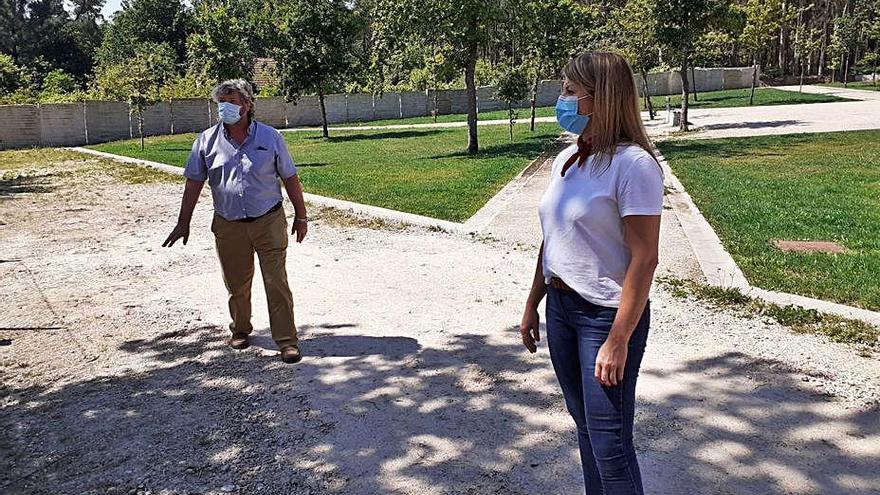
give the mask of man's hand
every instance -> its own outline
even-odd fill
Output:
[[[188,240],[189,234],[189,224],[182,223],[178,223],[174,228],[162,245],[164,247],[171,247],[179,239],[183,238],[183,244],[186,245]]]
[[[291,231],[291,235],[296,235],[296,242],[301,243],[305,238],[307,234],[308,230],[308,225],[307,220],[302,220],[294,219],[293,225]]]

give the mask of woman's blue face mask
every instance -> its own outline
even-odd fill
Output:
[[[576,134],[581,134],[588,124],[591,114],[581,116],[578,112],[578,101],[589,96],[578,97],[573,95],[561,95],[558,99],[556,106],[556,113],[557,121],[562,128],[567,131]]]

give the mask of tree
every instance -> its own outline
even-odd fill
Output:
[[[678,65],[682,86],[682,101],[680,130],[689,131],[688,118],[689,84],[688,70],[696,41],[712,28],[713,24],[726,15],[727,5],[718,0],[665,0],[656,2],[653,9],[657,24],[656,29],[657,39],[666,54]]]
[[[848,86],[850,62],[852,53],[858,45],[860,32],[860,21],[855,15],[849,14],[845,14],[835,19],[834,26],[833,37],[838,45],[841,54],[844,58],[844,70],[843,79],[844,87]]]
[[[22,74],[21,70],[14,62],[11,56],[0,52],[0,96],[4,96],[17,90],[22,85]]]
[[[758,54],[765,50],[769,42],[781,25],[782,0],[748,0],[743,7],[746,19],[746,23],[740,38],[741,43],[751,52],[753,71],[749,105],[753,105],[755,89],[757,84],[758,65],[757,60]]]
[[[248,32],[244,23],[222,2],[214,0],[205,0],[196,4],[193,22],[196,31],[187,39],[188,60],[190,72],[203,80],[220,81],[237,78],[249,79],[253,76],[254,55],[250,48],[248,40]]]
[[[820,34],[818,28],[813,28],[807,31],[800,29],[796,35],[795,48],[800,55],[798,60],[799,64],[799,92],[802,92],[805,73],[807,67],[805,55],[810,55],[819,49],[821,41],[819,37]]]
[[[384,69],[383,55],[398,50],[402,42],[435,43],[449,47],[449,60],[463,72],[467,99],[468,144],[466,149],[470,155],[479,152],[477,127],[476,68],[480,47],[488,41],[506,6],[502,0],[449,0],[445,1],[427,0],[376,0],[371,12],[372,16],[373,47],[376,51],[374,57],[374,69],[380,72]]]
[[[524,46],[526,68],[531,81],[530,116],[530,130],[535,131],[536,104],[540,80],[555,75],[563,64],[573,55],[579,39],[595,22],[596,12],[594,8],[573,0],[523,0],[520,18],[522,26],[519,34]]]
[[[296,101],[305,92],[315,92],[318,96],[322,119],[322,135],[326,140],[329,136],[325,102],[325,95],[334,88],[343,86],[355,63],[355,50],[359,35],[364,26],[361,20],[344,0],[328,0],[316,2],[305,0],[290,0],[281,5],[277,13],[277,35],[274,52],[282,92],[289,101]]]
[[[164,43],[171,47],[175,55],[175,62],[182,65],[186,59],[187,39],[193,29],[191,13],[182,0],[123,0],[121,11],[114,15],[110,23],[105,30],[103,40],[96,56],[98,65],[118,64],[135,56],[138,46],[144,42]]]
[[[144,112],[146,108],[160,101],[161,95],[160,91],[163,81],[167,79],[173,70],[173,55],[170,55],[170,49],[163,50],[160,44],[150,43],[143,43],[136,47],[134,56],[130,60],[103,66],[97,76],[98,89],[101,97],[113,100],[129,102],[131,114],[137,118],[141,149],[144,150],[144,136],[143,132]]]
[[[513,129],[517,115],[514,105],[525,99],[529,94],[529,81],[525,70],[521,67],[513,66],[501,66],[496,83],[496,98],[504,102],[508,109],[509,131],[510,141],[513,142]]]
[[[660,48],[656,36],[656,21],[653,13],[655,0],[629,0],[625,6],[614,11],[611,21],[611,33],[617,49],[629,62],[633,70],[640,75],[642,82],[642,89],[645,107],[649,113],[649,117],[652,121],[655,116],[647,80],[647,73],[660,63]]]
[[[69,74],[60,69],[54,69],[44,78],[42,88],[42,94],[49,96],[59,96],[76,91],[77,87],[77,84],[74,78]]]

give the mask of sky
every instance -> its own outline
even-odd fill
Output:
[[[112,14],[121,9],[121,0],[107,0],[103,7],[102,12],[104,18],[108,20],[111,18]]]

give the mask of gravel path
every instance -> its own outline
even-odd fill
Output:
[[[7,493],[205,493],[486,494],[581,493],[574,435],[543,344],[536,355],[528,355],[518,343],[517,325],[534,265],[535,247],[501,238],[493,240],[414,229],[371,229],[368,222],[323,212],[303,245],[291,246],[288,263],[306,359],[296,367],[281,364],[269,337],[259,274],[254,282],[256,345],[239,353],[224,346],[225,298],[208,226],[210,211],[207,194],[196,213],[190,245],[158,248],[176,216],[181,185],[160,183],[128,185],[107,177],[80,178],[79,163],[64,162],[27,171],[41,186],[21,187],[28,180],[4,180],[0,194],[0,308],[0,369],[2,373],[0,491]],[[820,337],[794,334],[780,327],[711,308],[656,288],[652,297],[655,319],[640,383],[636,438],[649,494],[866,494],[880,491],[880,362]],[[688,275],[694,267],[671,216],[664,223],[664,261],[663,271]]]

